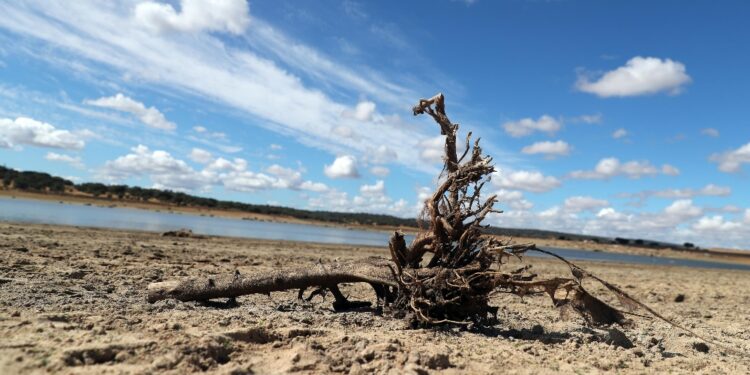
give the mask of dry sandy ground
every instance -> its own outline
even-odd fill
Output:
[[[53,372],[58,373],[181,373],[200,371],[232,374],[313,373],[461,373],[666,373],[749,373],[749,359],[736,351],[750,352],[750,272],[582,263],[592,272],[620,286],[675,321],[727,344],[733,351],[711,343],[702,347],[701,341],[663,323],[637,318],[632,328],[587,329],[580,320],[561,320],[547,298],[498,295],[491,301],[500,308],[500,325],[483,332],[469,332],[456,329],[419,330],[407,329],[402,321],[368,311],[335,313],[330,309],[331,298],[302,302],[296,299],[296,291],[238,298],[239,307],[163,301],[152,305],[145,302],[145,286],[151,282],[181,277],[233,272],[251,273],[260,270],[385,254],[385,249],[222,238],[170,238],[148,233],[0,223],[0,374]],[[540,275],[564,274],[565,269],[553,263],[531,260]],[[344,286],[344,291],[356,299],[375,299],[368,286]],[[684,302],[674,302],[678,293],[685,295]]]

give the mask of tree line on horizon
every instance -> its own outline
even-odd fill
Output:
[[[181,192],[164,189],[145,188],[120,184],[109,185],[89,182],[77,184],[69,180],[43,172],[27,171],[19,171],[0,165],[0,175],[4,188],[33,192],[63,194],[75,192],[81,192],[96,198],[169,204],[181,207],[192,207],[239,211],[260,214],[288,216],[305,220],[315,220],[336,223],[417,227],[416,218],[408,219],[383,214],[361,213],[354,213],[306,210],[280,206],[252,204],[201,197]]]

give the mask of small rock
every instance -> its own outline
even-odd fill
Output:
[[[702,353],[708,353],[709,351],[709,347],[706,343],[700,342],[694,342],[692,346],[694,350],[695,350]]]
[[[627,349],[633,348],[635,346],[632,342],[623,332],[616,328],[612,328],[608,330],[607,329],[607,333],[604,337],[604,342],[608,344]]]
[[[675,297],[674,302],[679,303],[684,302],[685,300],[685,295],[683,294],[679,294]]]
[[[88,272],[81,270],[77,270],[70,272],[65,276],[69,279],[80,279],[84,277]]]
[[[454,366],[450,362],[448,355],[440,353],[428,357],[424,362],[424,364],[427,368],[435,370],[436,369],[446,369]]]
[[[14,249],[16,251],[26,253],[29,251],[26,247],[18,247]]]

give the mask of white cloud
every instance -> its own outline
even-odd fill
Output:
[[[64,154],[60,154],[52,152],[48,152],[45,157],[46,160],[61,162],[66,163],[76,168],[83,169],[84,165],[80,157],[78,156],[72,156]]]
[[[206,128],[202,126],[194,126],[193,129],[194,131],[199,133],[203,133],[207,132],[207,128]]]
[[[387,164],[396,161],[398,157],[397,152],[385,145],[381,145],[376,148],[372,149],[368,149],[365,154],[367,161],[377,164]]]
[[[134,14],[137,21],[149,29],[156,32],[175,31],[191,32],[206,31],[222,31],[237,34],[243,33],[249,23],[249,8],[246,0],[180,0],[180,12],[174,10],[173,5],[149,1],[143,2],[136,5]]]
[[[117,180],[133,177],[149,176],[156,187],[180,190],[205,190],[209,184],[209,176],[195,171],[185,162],[175,158],[168,152],[161,150],[150,151],[145,145],[139,145],[131,149],[131,153],[106,162],[101,172],[105,178]]]
[[[596,217],[610,221],[618,221],[627,220],[628,216],[622,213],[617,211],[611,207],[601,209],[597,214]]]
[[[343,125],[339,125],[341,126],[337,126],[333,127],[331,131],[333,135],[335,135],[342,138],[349,139],[358,139],[359,137],[357,133],[349,126]]]
[[[680,174],[680,170],[677,168],[673,166],[668,164],[664,164],[663,166],[662,164],[661,170],[662,174],[672,176],[676,176]]]
[[[359,194],[350,199],[347,193],[332,189],[324,193],[318,197],[313,198],[308,201],[311,208],[337,211],[352,212],[384,213],[403,217],[414,217],[422,207],[410,206],[403,198],[395,201],[387,195],[384,180],[378,180],[375,184],[369,185],[365,184],[359,187]]]
[[[346,116],[357,120],[358,121],[367,122],[372,121],[375,113],[376,105],[374,102],[368,101],[360,101],[355,107],[353,111],[345,111],[344,114]]]
[[[571,150],[570,146],[567,142],[560,140],[553,142],[549,141],[537,142],[523,148],[521,153],[528,154],[542,154],[548,157],[561,156],[569,155]]]
[[[642,203],[647,199],[653,197],[669,199],[683,199],[692,198],[700,196],[718,196],[725,197],[731,195],[732,191],[731,187],[720,186],[713,184],[709,184],[699,189],[690,189],[692,188],[683,189],[647,190],[635,193],[627,193],[619,194],[618,197],[623,198],[636,198]]]
[[[419,157],[424,161],[435,164],[444,162],[442,159],[444,154],[445,136],[440,136],[432,137],[424,140],[419,143],[418,146],[420,150]]]
[[[544,176],[542,173],[522,170],[517,171],[495,172],[492,176],[492,183],[496,186],[500,188],[520,190],[539,193],[553,190],[561,185],[560,181],[554,177],[550,176]]]
[[[276,144],[272,144],[269,146],[271,150],[277,150],[275,151],[281,150],[284,148],[280,145]]]
[[[720,132],[717,129],[713,128],[705,128],[701,130],[701,134],[711,137],[718,137],[720,136]]]
[[[623,129],[625,128],[620,128],[616,130],[615,130],[612,135],[612,138],[617,139],[623,138],[627,136],[628,134],[627,130]]]
[[[25,145],[40,147],[67,149],[82,149],[85,145],[81,135],[77,135],[67,130],[56,129],[53,125],[47,123],[24,117],[19,117],[14,120],[6,118],[0,120],[0,148],[16,148]]]
[[[497,195],[499,207],[507,206],[514,210],[520,211],[524,211],[533,208],[533,203],[525,199],[523,193],[515,190],[510,190],[502,189],[494,193]]]
[[[272,188],[279,188],[297,190],[304,190],[316,192],[324,192],[328,190],[328,186],[322,183],[309,181],[303,181],[302,175],[301,171],[283,167],[279,165],[275,164],[267,168],[266,172],[276,177],[276,179],[272,184]]]
[[[389,168],[381,166],[372,166],[374,167],[370,168],[370,173],[379,177],[384,177],[388,176],[390,172]]]
[[[506,132],[513,137],[521,137],[529,135],[537,131],[544,132],[550,135],[552,135],[560,129],[562,125],[561,122],[548,115],[544,115],[536,120],[530,118],[526,118],[516,121],[510,121],[503,124],[502,126]]]
[[[725,221],[722,215],[717,215],[715,216],[707,217],[703,217],[699,219],[697,223],[693,224],[692,228],[698,231],[730,231],[738,229],[742,227],[742,224],[738,222]]]
[[[205,164],[209,163],[212,160],[213,156],[211,153],[205,150],[198,148],[193,148],[191,151],[190,156],[189,154],[190,159],[198,163]]]
[[[660,170],[647,161],[630,161],[622,164],[618,158],[604,158],[599,161],[593,170],[579,170],[571,172],[568,177],[576,179],[608,179],[617,176],[625,176],[632,179],[637,179],[646,176],[653,176],[658,174]],[[665,164],[662,168],[661,172],[668,175],[678,174],[679,170],[669,165]]]
[[[21,4],[16,2],[0,3],[0,28],[14,36],[31,40],[46,48],[49,54],[37,55],[17,47],[19,52],[52,62],[61,60],[81,67],[92,75],[111,77],[116,85],[121,85],[117,78],[124,77],[172,94],[224,106],[253,120],[243,122],[249,127],[262,127],[308,146],[339,155],[347,154],[361,157],[373,145],[389,145],[398,155],[397,162],[409,169],[433,173],[436,166],[418,162],[417,144],[433,133],[425,128],[376,114],[370,122],[356,122],[341,115],[350,108],[347,98],[357,94],[377,98],[379,102],[399,109],[419,96],[411,89],[422,84],[412,78],[407,86],[370,67],[349,66],[287,36],[260,19],[253,18],[253,32],[242,34],[242,41],[236,43],[211,33],[202,33],[190,36],[146,33],[136,22],[130,7],[112,5],[106,2],[72,2],[60,3],[39,1]],[[340,126],[356,126],[356,132],[367,136],[352,139],[340,136],[332,130]]]
[[[357,167],[356,159],[350,155],[343,155],[336,158],[331,165],[324,165],[324,174],[330,178],[358,178],[359,174]]]
[[[385,185],[383,180],[377,180],[375,184],[371,185],[362,185],[359,190],[361,195],[366,196],[382,196],[385,192]]]
[[[680,92],[683,86],[692,80],[686,72],[684,64],[670,59],[663,59],[651,57],[642,57],[638,56],[629,60],[626,65],[605,73],[595,81],[591,81],[588,77],[580,75],[575,86],[581,91],[594,94],[601,97],[621,97],[654,94],[661,92],[668,92],[675,95]]]
[[[556,205],[539,212],[525,211],[510,211],[492,217],[493,224],[511,227],[533,228],[616,237],[651,239],[678,243],[692,242],[702,246],[722,246],[746,247],[747,233],[744,229],[746,224],[750,224],[750,208],[746,212],[745,222],[740,219],[732,221],[719,217],[703,217],[706,209],[696,206],[690,199],[676,200],[663,209],[655,212],[642,211],[633,213],[619,211],[612,207],[603,207],[598,209],[594,206],[604,202],[589,205],[585,204],[569,204],[574,201],[569,198],[568,205]],[[587,210],[576,210],[582,206],[591,207]]]
[[[696,217],[701,215],[703,211],[700,207],[694,206],[692,200],[688,199],[682,200],[675,200],[672,204],[665,208],[664,212],[671,217],[677,218],[681,220],[683,219]]]
[[[564,207],[567,211],[571,212],[592,211],[605,207],[609,206],[609,202],[605,200],[595,198],[586,196],[575,196],[567,198],[564,202]]]
[[[178,127],[172,122],[168,121],[165,117],[159,110],[152,106],[147,108],[144,104],[122,94],[123,93],[119,93],[114,96],[108,97],[104,97],[94,100],[86,100],[85,104],[99,107],[112,109],[132,114],[138,118],[141,122],[150,127],[163,130],[171,131]]]
[[[151,151],[148,147],[140,145],[131,149],[131,153],[107,162],[99,173],[102,177],[112,180],[121,180],[134,177],[148,177],[153,183],[154,187],[184,191],[207,190],[213,186],[223,186],[227,189],[245,192],[254,192],[259,190],[276,189],[304,190],[315,192],[325,192],[329,189],[325,184],[303,180],[302,172],[275,164],[265,169],[265,173],[250,171],[246,160],[237,157],[231,161],[220,157],[209,161],[202,170],[196,170],[189,166],[185,161],[174,158],[170,153],[160,150]]]
[[[728,151],[723,153],[717,153],[710,156],[710,161],[718,163],[718,167],[720,171],[728,173],[735,173],[740,171],[742,167],[742,164],[750,163],[750,143],[748,143],[735,150]]]

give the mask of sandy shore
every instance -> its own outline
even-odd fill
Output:
[[[144,288],[151,282],[182,277],[235,272],[249,273],[281,267],[386,254],[385,249],[228,238],[169,238],[150,233],[31,225],[0,224],[0,366],[0,373],[179,373],[202,371],[231,374],[302,373],[447,373],[452,374],[503,373],[667,373],[749,373],[748,358],[713,344],[702,347],[699,340],[661,322],[637,318],[631,328],[588,329],[578,319],[561,320],[547,298],[498,295],[491,302],[500,307],[500,325],[485,333],[454,330],[408,330],[402,321],[368,311],[333,313],[330,300],[297,301],[295,292],[241,297],[236,308],[164,301],[152,305],[145,302]],[[736,271],[582,263],[587,269],[620,286],[676,322],[750,353],[750,272]],[[561,265],[529,258],[540,275],[566,274]],[[354,285],[343,290],[355,299],[375,299],[369,287]],[[674,301],[678,294],[684,295],[684,302]]]

